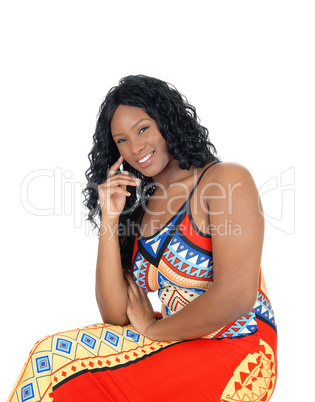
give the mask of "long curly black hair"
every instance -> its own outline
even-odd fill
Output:
[[[118,160],[120,154],[112,137],[110,124],[114,113],[119,105],[136,106],[144,109],[147,114],[157,122],[161,133],[167,142],[168,151],[178,162],[180,168],[189,170],[190,166],[202,167],[210,161],[219,161],[215,146],[210,142],[208,130],[200,124],[195,107],[188,103],[186,97],[180,94],[175,87],[161,80],[143,75],[131,75],[121,79],[118,86],[112,87],[109,91],[100,107],[95,132],[93,136],[93,146],[88,156],[91,165],[86,172],[87,186],[82,192],[85,197],[83,203],[89,210],[87,218],[93,225],[93,229],[98,228],[98,236],[101,232],[96,218],[101,219],[101,211],[98,194],[98,185],[106,180],[110,166]],[[119,239],[123,269],[130,269],[132,249],[135,233],[132,229],[139,219],[156,187],[151,177],[147,177],[132,167],[124,160],[123,169],[128,171],[133,176],[141,179],[141,183],[135,192],[131,185],[126,188],[131,194],[126,200],[125,207],[119,218]]]

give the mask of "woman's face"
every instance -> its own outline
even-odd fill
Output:
[[[142,108],[131,106],[119,105],[114,114],[111,121],[111,131],[113,139],[116,144],[121,156],[133,167],[148,177],[152,177],[160,173],[172,159],[172,157],[167,150],[167,142],[159,131],[159,127],[156,121],[151,118]]]

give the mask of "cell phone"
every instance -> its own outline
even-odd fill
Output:
[[[124,170],[123,165],[122,163],[119,167],[120,173],[123,173]]]

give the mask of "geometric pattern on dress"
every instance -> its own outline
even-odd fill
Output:
[[[268,297],[261,292],[258,292],[258,296],[256,302],[255,307],[254,307],[256,315],[266,321],[276,330],[277,328],[275,321],[273,309],[269,300]]]
[[[22,388],[21,393],[21,398],[22,402],[27,401],[34,398],[35,395],[34,392],[33,384],[31,383],[29,383]]]
[[[161,298],[163,292],[168,292],[172,290],[173,289],[180,289],[188,291],[192,291],[198,295],[204,294],[203,293],[207,290],[203,288],[202,287],[201,289],[200,281],[194,281],[187,280],[189,279],[184,278],[185,281],[184,286],[180,286],[184,284],[182,282],[178,283],[171,280],[173,278],[171,278],[159,271],[158,272],[157,279],[159,287],[158,293],[158,297]],[[189,285],[197,282],[197,285],[200,285],[199,287],[188,287],[187,281],[188,282],[189,281]],[[208,282],[204,282],[207,283],[205,284],[211,287],[212,283]],[[176,276],[175,279],[177,279]]]
[[[147,279],[148,287],[153,291],[160,290],[159,279],[158,280],[159,273],[158,269],[152,264],[151,264],[147,272]]]
[[[191,289],[183,289],[176,286],[167,286],[162,289],[159,293],[159,297],[163,304],[168,307],[168,312],[167,316],[171,315],[179,311],[200,295],[200,290],[198,293]]]
[[[156,257],[172,229],[176,223],[176,222],[180,215],[179,213],[181,209],[186,205],[184,204],[173,218],[169,223],[160,230],[153,236],[143,238],[139,236],[139,241],[142,245],[145,250],[153,257]]]
[[[173,269],[183,275],[189,277],[200,278],[208,280],[213,280],[212,255],[207,255],[198,250],[198,251],[190,246],[184,242],[183,238],[175,235],[168,246],[163,254],[164,259],[170,263]]]
[[[107,324],[99,324],[67,331],[43,338],[35,344],[10,396],[8,401],[28,402],[43,401],[53,401],[53,388],[72,376],[88,370],[101,370],[121,366],[137,360],[175,342],[154,342],[144,337],[134,330],[131,325],[123,327]]]
[[[226,338],[232,338],[245,336],[257,332],[257,323],[255,314],[254,309],[247,315],[239,318],[233,322],[227,325],[219,332],[214,336],[211,337],[219,339]]]
[[[181,274],[181,272],[173,268],[170,262],[168,262],[162,255],[158,268],[158,270],[161,275],[159,278],[159,284],[163,287],[165,283],[167,284],[176,286],[188,289],[192,288],[201,289],[202,293],[212,287],[213,281],[207,278],[200,278],[192,276]]]
[[[220,402],[242,402],[246,401],[257,402],[265,402],[269,400],[274,390],[276,381],[276,372],[275,357],[272,348],[267,343],[260,339],[260,349],[258,353],[248,354],[235,370],[233,376],[228,383],[221,396]]]
[[[162,257],[156,277],[154,277],[155,282],[157,282],[159,288],[158,295],[162,303],[161,313],[164,318],[177,312],[190,302],[201,295],[209,288],[212,286],[212,281],[203,281],[195,279],[189,279],[177,274],[165,264]]]
[[[141,281],[137,281],[143,289],[151,291],[150,278],[154,278],[154,284],[152,283],[154,289],[158,288],[158,294],[162,303],[162,307],[161,311],[164,318],[173,314],[180,310],[190,302],[210,288],[213,283],[212,260],[210,265],[207,267],[210,273],[208,278],[201,280],[193,275],[187,275],[192,272],[189,267],[185,273],[181,273],[177,268],[181,268],[185,270],[186,266],[180,265],[176,258],[177,248],[176,244],[180,245],[175,234],[170,244],[175,246],[175,250],[168,245],[161,259],[157,268],[150,264],[150,270],[143,269],[141,273]],[[272,307],[267,297],[259,290],[254,309],[247,315],[239,318],[233,322],[228,324],[219,330],[205,336],[202,338],[209,339],[215,338],[217,339],[241,337],[257,332],[257,324],[256,315],[267,321],[276,329]],[[142,267],[141,263],[144,259],[138,251],[135,261],[141,261],[138,265]],[[192,257],[194,258],[194,262],[198,262],[200,254],[195,253]],[[140,277],[136,270],[135,278]],[[210,264],[209,258],[206,265]],[[188,253],[184,247],[184,252]],[[198,272],[203,273],[200,269]],[[172,266],[177,264],[177,267]]]
[[[133,265],[133,275],[134,279],[143,290],[148,291],[150,290],[147,285],[147,281],[146,278],[148,270],[148,266],[151,264],[141,255],[140,251],[138,251],[135,257]]]
[[[171,315],[172,314],[170,310],[167,306],[162,303],[161,309],[161,313],[163,317],[166,317]]]

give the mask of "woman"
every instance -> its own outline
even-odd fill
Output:
[[[8,401],[52,400],[57,401],[145,401],[149,400],[208,401],[269,401],[275,386],[277,369],[276,352],[276,328],[272,308],[268,298],[260,265],[263,240],[264,225],[258,193],[250,173],[242,165],[221,162],[212,143],[208,140],[208,130],[199,124],[195,109],[175,88],[160,80],[144,76],[128,76],[109,91],[100,109],[92,150],[89,156],[91,165],[86,175],[88,181],[85,204],[89,210],[88,219],[97,227],[96,217],[100,218],[98,255],[96,271],[96,298],[104,323],[46,337],[35,345]],[[162,316],[154,312],[146,292],[157,290],[162,304]]]

